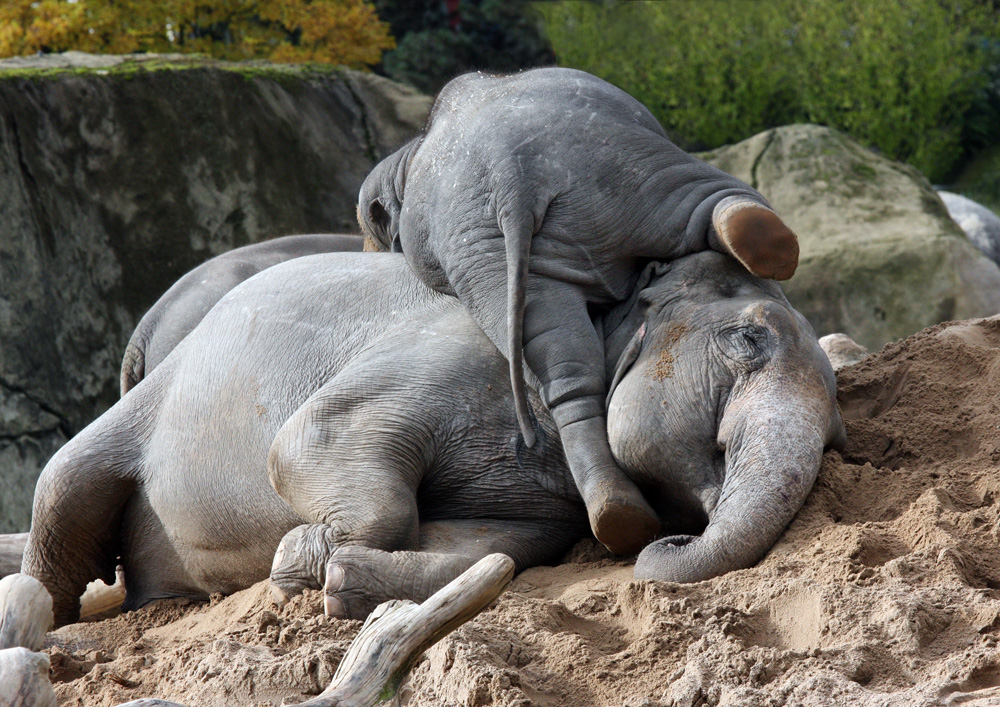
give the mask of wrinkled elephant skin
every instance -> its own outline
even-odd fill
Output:
[[[122,397],[149,374],[203,318],[221,297],[241,282],[269,267],[294,258],[325,252],[359,252],[364,248],[361,236],[334,234],[306,234],[281,237],[234,249],[206,261],[183,276],[150,308],[140,321],[127,344],[120,375],[120,388]]]
[[[616,553],[636,552],[657,531],[658,519],[637,488],[614,462],[606,434],[603,342],[591,323],[588,306],[619,303],[627,297],[645,262],[670,260],[709,248],[731,255],[757,276],[787,279],[793,275],[798,257],[797,239],[752,187],[676,148],[645,106],[607,82],[577,70],[550,67],[507,76],[468,74],[452,80],[437,97],[424,133],[378,164],[360,188],[358,215],[366,241],[403,254],[419,277],[432,288],[455,295],[508,360],[519,425],[527,446],[532,447],[536,435],[525,400],[524,362],[538,380],[538,391],[560,431],[571,471],[586,504],[595,535]]]
[[[57,623],[74,622],[85,583],[99,577],[113,581],[116,563],[124,564],[129,609],[159,598],[235,591],[269,575],[279,601],[307,587],[326,587],[328,612],[359,617],[389,598],[421,600],[489,552],[505,552],[519,568],[554,562],[588,531],[587,516],[567,466],[554,421],[535,396],[531,400],[541,435],[530,450],[518,436],[506,362],[456,300],[424,287],[399,255],[341,254],[306,256],[269,268],[233,289],[146,379],[55,455],[39,479],[23,570],[42,581],[53,596]],[[791,309],[776,284],[755,278],[726,256],[706,252],[642,271],[634,296],[601,318],[609,399],[609,438],[617,460],[649,500],[670,537],[647,546],[636,568],[641,577],[689,581],[745,566],[759,559],[799,508],[816,474],[823,448],[844,434],[834,401],[833,374],[807,323]]]

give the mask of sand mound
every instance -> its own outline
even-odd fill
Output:
[[[839,372],[839,393],[850,439],[844,454],[827,453],[814,492],[780,541],[758,566],[691,586],[633,581],[630,564],[610,559],[591,541],[582,542],[559,567],[532,569],[520,575],[496,606],[433,647],[412,675],[410,705],[606,705],[694,707],[698,705],[999,705],[1000,697],[1000,320],[986,319],[935,326]],[[98,706],[149,696],[168,698],[195,707],[238,704],[264,705],[305,698],[325,686],[359,624],[323,618],[317,593],[310,592],[280,610],[271,605],[264,584],[207,605],[168,602],[107,621],[65,627],[48,638],[60,704]]]

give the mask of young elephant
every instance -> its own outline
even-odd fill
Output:
[[[275,264],[306,255],[329,252],[360,252],[363,248],[362,238],[355,235],[327,234],[308,234],[281,237],[231,250],[207,261],[188,272],[163,294],[141,319],[127,344],[120,375],[120,388],[122,397],[149,374],[200,321],[222,296],[246,279]]]
[[[731,255],[758,277],[785,279],[792,276],[798,261],[797,239],[752,187],[688,155],[672,144],[648,110],[632,97],[594,76],[571,69],[547,68],[506,76],[467,74],[447,84],[435,102],[425,132],[377,165],[361,187],[358,212],[367,247],[401,251],[422,281],[439,291],[455,294],[508,360],[519,425],[529,448],[535,436],[526,405],[522,354],[559,429],[572,474],[586,503],[595,536],[616,553],[636,552],[658,529],[657,516],[615,464],[606,436],[602,340],[590,321],[589,306],[624,301],[644,264],[651,259],[665,261],[710,248]]]
[[[118,561],[125,566],[128,608],[164,597],[232,592],[271,574],[278,598],[326,582],[330,613],[358,618],[387,598],[423,599],[487,553],[505,552],[519,569],[555,561],[587,531],[587,517],[562,453],[555,424],[535,397],[532,401],[541,433],[534,449],[519,443],[505,361],[456,300],[423,287],[398,255],[330,254],[300,258],[268,269],[228,293],[149,377],[59,451],[40,476],[23,570],[46,583],[59,624],[75,620],[82,588],[94,577],[112,578]],[[758,280],[723,256],[706,253],[645,270],[636,297],[612,310],[601,323],[610,381],[609,436],[615,454],[675,536],[648,545],[636,566],[640,577],[692,582],[751,564],[761,557],[799,508],[816,474],[824,445],[842,436],[832,372],[807,322],[790,308],[776,284]]]

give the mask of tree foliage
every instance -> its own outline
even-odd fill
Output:
[[[365,0],[155,0],[3,0],[0,4],[0,56],[75,50],[106,53],[149,52],[198,52],[226,59],[264,58],[284,62],[317,61],[359,67],[379,63],[383,51],[395,45],[387,24],[378,19],[374,6]]]
[[[393,33],[399,40],[397,48],[385,55],[382,69],[391,78],[408,83],[428,93],[435,93],[449,80],[458,74],[473,70],[509,72],[534,66],[554,64],[555,58],[548,42],[539,29],[539,19],[525,0],[463,0],[458,4],[456,15],[449,16],[446,3],[439,0],[375,0],[379,15],[391,24]]]
[[[961,155],[971,108],[990,108],[981,98],[1000,37],[1000,19],[984,0],[776,0],[672,0],[668,2],[566,2],[536,3],[560,63],[594,72],[631,93],[648,105],[672,135],[689,147],[712,147],[742,139],[767,128],[802,120],[834,126],[896,158],[910,162],[935,179],[942,177]],[[999,114],[979,116],[980,127],[996,124]]]

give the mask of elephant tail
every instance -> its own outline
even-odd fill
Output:
[[[533,233],[532,218],[526,213],[527,217],[512,225],[501,220],[501,226],[505,241],[507,264],[507,344],[511,383],[518,423],[526,446],[530,448],[536,444],[536,434],[527,398],[523,362],[523,335],[529,255]]]

